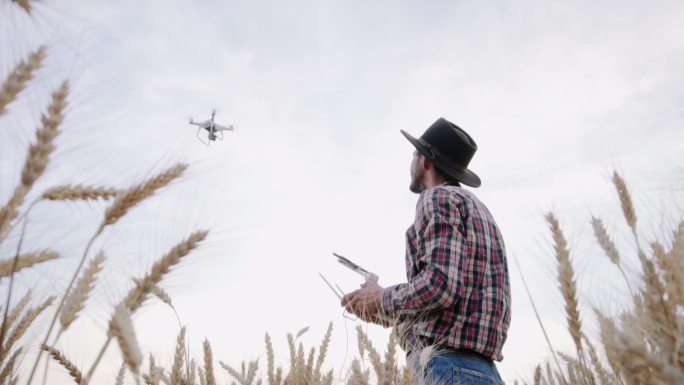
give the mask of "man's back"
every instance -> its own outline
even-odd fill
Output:
[[[383,300],[383,308],[393,311],[398,318],[397,330],[405,350],[410,351],[429,345],[472,350],[497,361],[502,359],[501,351],[510,321],[510,291],[504,244],[498,227],[486,206],[472,193],[457,186],[442,185],[422,191],[416,207],[416,219],[406,232],[406,263],[408,284],[397,285]]]

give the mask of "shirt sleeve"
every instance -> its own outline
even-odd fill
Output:
[[[461,258],[466,254],[466,245],[465,238],[461,232],[463,227],[457,204],[446,190],[432,188],[421,195],[417,209],[416,223],[418,246],[416,258],[418,272],[405,283],[386,288],[383,292],[381,310],[385,315],[393,317],[412,315],[422,312],[451,307],[458,299],[462,283],[460,271]]]

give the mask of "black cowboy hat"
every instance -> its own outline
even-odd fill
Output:
[[[437,168],[449,176],[464,184],[473,187],[479,187],[481,183],[480,178],[467,167],[477,149],[476,143],[466,132],[456,125],[441,117],[427,129],[420,138],[415,138],[403,130],[401,132],[417,149],[421,153],[433,162]]]

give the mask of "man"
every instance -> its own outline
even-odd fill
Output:
[[[413,366],[428,384],[442,385],[461,384],[503,384],[494,363],[503,359],[501,352],[510,322],[510,289],[504,243],[498,227],[485,205],[471,192],[461,187],[461,183],[473,187],[480,186],[480,178],[467,167],[477,148],[476,143],[463,129],[440,117],[418,140],[402,130],[402,134],[416,147],[410,169],[411,178],[410,191],[420,194],[417,205],[415,221],[406,232],[406,254],[407,282],[386,288],[370,283],[363,284],[361,288],[342,297],[342,306],[364,320],[387,326],[393,326],[402,347],[407,353],[407,364]]]

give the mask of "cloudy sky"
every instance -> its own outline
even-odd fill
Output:
[[[48,94],[63,78],[72,81],[70,106],[53,162],[33,193],[58,182],[128,186],[180,160],[191,164],[187,176],[136,209],[97,241],[110,258],[86,315],[59,345],[80,366],[87,367],[100,342],[111,308],[129,289],[128,277],[142,275],[160,254],[195,229],[211,228],[210,240],[163,281],[196,352],[204,338],[211,340],[216,358],[232,365],[264,356],[263,333],[271,334],[282,365],[289,364],[285,334],[310,326],[302,339],[307,346],[318,345],[330,320],[335,329],[327,363],[340,377],[357,354],[353,321],[345,321],[337,300],[318,277],[319,271],[346,290],[353,290],[362,280],[336,263],[330,252],[342,253],[378,274],[382,285],[404,281],[404,232],[413,219],[416,196],[408,191],[412,147],[399,132],[400,128],[418,136],[436,119],[443,116],[467,130],[480,146],[470,166],[484,181],[476,192],[497,218],[508,247],[513,300],[513,319],[500,370],[505,380],[529,379],[536,364],[550,356],[519,275],[524,274],[554,346],[571,351],[561,299],[554,277],[552,247],[543,216],[549,210],[556,212],[568,237],[579,278],[580,300],[588,333],[594,333],[592,306],[617,313],[624,302],[625,284],[592,241],[590,216],[603,217],[613,236],[623,244],[627,269],[636,270],[632,239],[628,236],[610,180],[612,169],[621,171],[632,188],[645,240],[678,220],[682,213],[684,129],[684,5],[677,1],[350,1],[143,1],[93,1],[75,5],[65,1],[37,3],[31,18],[9,2],[2,2],[0,68],[3,78],[18,60],[42,43],[48,46],[48,60],[32,84],[0,119],[0,204],[9,198]],[[26,230],[36,247],[51,247],[63,252],[64,260],[19,278],[23,288],[38,285],[46,292],[63,288],[107,203],[39,204]],[[169,364],[178,327],[173,311],[152,300],[134,320],[142,348]],[[219,123],[237,127],[222,141],[203,146],[186,120],[207,118],[215,107]],[[103,378],[112,378],[121,361],[114,347],[100,369]],[[384,347],[389,331],[375,326],[366,326],[377,346]]]

